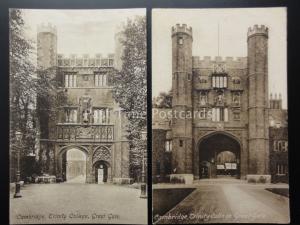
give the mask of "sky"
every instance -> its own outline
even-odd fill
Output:
[[[280,7],[275,8],[255,8],[217,9],[152,9],[152,96],[156,96],[161,92],[165,92],[171,89],[172,65],[171,57],[172,53],[171,44],[171,27],[178,23],[182,24],[184,23],[193,28],[193,56],[210,56],[213,58],[218,55],[218,23],[219,25],[219,54],[223,57],[229,56],[236,57],[242,57],[247,56],[247,32],[248,28],[256,24],[261,25],[266,25],[269,29],[268,63],[269,77],[269,93],[277,94],[281,93],[283,101],[283,107],[287,109],[287,25],[287,19],[286,8]]]
[[[115,44],[114,41],[114,35],[122,26],[126,22],[128,18],[133,18],[137,15],[141,15],[145,16],[146,10],[144,9],[117,9],[95,10],[59,10],[23,9],[26,28],[26,36],[36,42],[37,34],[37,26],[41,24],[47,24],[49,23],[57,27],[58,52],[66,55],[67,56],[71,54],[88,54],[93,55],[99,53],[105,56],[110,53],[114,53]]]

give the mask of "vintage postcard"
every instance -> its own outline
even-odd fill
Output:
[[[152,167],[153,199],[153,223],[160,224],[214,223],[289,223],[289,196],[287,90],[287,9],[278,8],[193,9],[153,9],[152,14],[152,107]]]
[[[83,10],[63,10],[9,9],[10,59],[10,224],[76,223],[117,224],[147,224],[147,124],[146,112],[147,108],[146,51],[146,9]]]

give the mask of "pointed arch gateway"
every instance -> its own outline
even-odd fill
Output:
[[[109,148],[105,146],[100,146],[94,151],[92,160],[93,164],[93,168],[95,176],[95,182],[99,184],[108,183],[106,182],[111,182],[111,152]]]
[[[200,179],[211,178],[240,178],[240,169],[241,145],[238,139],[234,136],[228,133],[224,132],[215,132],[201,138],[198,143],[199,169],[198,173]]]

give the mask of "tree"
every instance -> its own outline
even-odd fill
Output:
[[[10,28],[9,32],[10,36],[10,97],[10,129],[11,139],[14,143],[15,138],[14,137],[16,130],[20,130],[23,134],[23,143],[27,148],[27,149],[32,147],[32,143],[35,136],[34,130],[35,126],[35,112],[34,108],[35,102],[35,91],[36,85],[35,72],[35,68],[31,60],[30,60],[33,48],[31,41],[26,39],[24,33],[24,21],[22,17],[22,11],[18,9],[11,9],[10,14]]]
[[[152,106],[158,108],[172,108],[172,92],[171,89],[168,93],[164,92],[161,92],[158,97],[154,97],[152,101]]]
[[[146,18],[142,16],[138,16],[133,19],[134,20],[128,19],[127,24],[125,24],[121,33],[119,41],[123,47],[123,53],[121,58],[122,62],[122,67],[120,71],[118,71],[114,77],[114,88],[113,92],[115,100],[117,101],[122,109],[122,111],[126,113],[128,121],[127,131],[128,133],[127,137],[129,141],[130,155],[130,170],[132,175],[134,170],[139,170],[142,165],[142,159],[146,146],[145,140],[142,140],[142,131],[146,131],[147,119],[146,120],[147,102],[146,55]]]
[[[21,154],[21,157],[25,156],[35,148],[36,129],[35,96],[36,85],[35,72],[35,67],[31,60],[33,51],[32,41],[25,38],[25,34],[24,21],[22,17],[22,11],[19,9],[10,9],[10,16],[9,32],[10,42],[9,48],[10,70],[10,94],[9,98],[10,108],[10,143],[12,147],[16,143],[15,132],[19,129],[23,134],[22,142],[23,146]],[[12,161],[10,165],[14,166]]]

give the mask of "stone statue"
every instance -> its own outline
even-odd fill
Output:
[[[89,114],[88,110],[84,110],[83,115],[83,122],[88,122],[89,121],[89,117],[88,119],[89,116]]]

